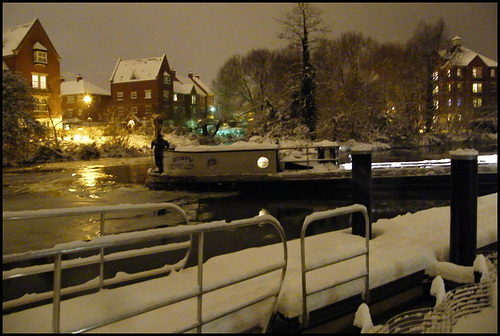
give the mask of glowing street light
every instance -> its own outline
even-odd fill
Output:
[[[92,97],[89,95],[85,95],[83,99],[84,101],[87,105],[88,126],[90,127],[90,123],[92,119],[90,116],[90,111],[89,111],[92,100]]]

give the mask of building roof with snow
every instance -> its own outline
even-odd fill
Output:
[[[489,67],[497,67],[497,62],[491,59],[469,49],[463,46],[461,37],[457,36],[453,38],[453,46],[448,50],[441,50],[440,54],[446,61],[442,67],[445,68],[456,66],[467,67],[477,56]]]
[[[174,86],[174,92],[176,93],[187,94],[192,94],[194,93],[198,95],[202,96],[206,96],[205,92],[198,87],[190,78],[182,76],[176,75],[174,81],[173,80]],[[194,88],[194,92],[193,91]]]
[[[44,34],[47,35],[42,26],[40,22],[36,17],[32,22],[16,26],[3,29],[3,57],[6,57],[15,55],[17,50],[18,49],[30,30],[36,25],[39,25]],[[34,49],[41,50],[47,50],[47,46],[42,45],[39,41],[33,47]],[[55,50],[56,49],[51,46]]]
[[[90,82],[83,79],[78,79],[74,81],[63,81],[61,84],[61,95],[69,95],[84,94],[101,95],[105,95],[109,96],[111,95],[110,91],[102,88]]]
[[[158,76],[164,59],[167,59],[165,54],[161,57],[156,57],[144,59],[123,60],[119,59],[118,60],[110,80],[112,83],[135,82],[141,81],[156,80]]]

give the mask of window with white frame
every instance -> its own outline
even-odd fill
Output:
[[[75,96],[73,95],[70,95],[66,96],[66,102],[70,104],[73,104],[75,101]]]
[[[475,78],[482,78],[482,68],[480,67],[473,67],[472,72],[472,77]]]
[[[68,109],[67,112],[67,116],[68,118],[72,118],[74,117],[73,113],[74,115],[74,109]]]
[[[144,90],[144,98],[147,99],[151,99],[152,97],[152,91],[150,90]]]
[[[492,68],[491,70],[490,68],[490,77],[495,78],[496,76],[496,69]]]
[[[33,74],[32,75],[32,86],[33,88],[42,89],[47,89],[47,75],[45,74],[39,74],[35,73]]]
[[[137,91],[132,91],[130,94],[130,98],[133,99],[137,99]]]
[[[35,50],[34,53],[34,63],[41,64],[47,64],[47,52],[45,51]]]
[[[123,101],[124,99],[124,93],[122,92],[117,92],[117,101]]]
[[[472,92],[475,93],[482,93],[482,83],[473,83],[472,86]]]
[[[169,85],[171,84],[171,78],[167,71],[165,71],[163,75],[163,82],[164,84]]]
[[[138,113],[138,107],[132,107],[131,110],[132,114],[134,114],[134,115]]]

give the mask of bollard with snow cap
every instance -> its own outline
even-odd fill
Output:
[[[476,257],[477,231],[477,206],[478,184],[478,173],[477,160],[478,152],[473,149],[458,149],[450,152],[451,158],[451,182],[450,209],[451,213],[450,234],[450,262],[464,266],[472,266]]]
[[[357,145],[352,148],[352,169],[353,191],[353,202],[356,204],[360,204],[366,206],[370,223],[369,224],[369,238],[372,238],[371,228],[372,210],[372,184],[371,161],[372,145]],[[352,213],[352,232],[354,234],[366,237],[364,217],[361,213]]]

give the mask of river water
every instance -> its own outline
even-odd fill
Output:
[[[314,189],[297,192],[289,191],[283,192],[242,194],[236,191],[215,192],[211,191],[198,192],[179,190],[174,191],[150,190],[144,186],[147,169],[153,166],[152,157],[138,157],[134,158],[109,158],[90,161],[84,161],[42,164],[37,166],[3,169],[3,211],[11,211],[62,208],[86,206],[170,202],[175,203],[185,210],[191,222],[206,222],[216,220],[230,220],[254,217],[264,210],[279,219],[289,240],[300,236],[300,230],[304,217],[315,211],[321,211],[352,204],[349,193],[344,190],[337,190],[333,187],[321,193]],[[88,240],[99,235],[99,223],[93,216],[79,221],[59,222],[55,223],[45,220],[3,222],[3,253],[8,254],[51,247],[55,244],[78,240]],[[413,192],[404,196],[375,191],[373,195],[373,220],[392,217],[401,214],[418,211],[432,207],[449,205],[449,197],[448,193],[430,192]],[[442,149],[431,151],[399,150],[374,152],[372,162],[408,160],[449,158],[448,151]],[[265,232],[261,238],[259,234],[255,239],[265,239]],[[350,159],[341,156],[341,162]]]

